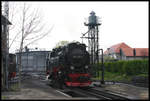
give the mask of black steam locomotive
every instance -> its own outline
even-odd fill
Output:
[[[81,87],[89,86],[92,83],[90,79],[91,77],[89,70],[90,66],[90,58],[89,54],[86,50],[86,45],[78,42],[73,42],[61,47],[53,49],[51,53],[48,55],[47,60],[47,71],[48,79],[49,79],[51,84],[54,85],[58,85],[60,88],[62,85],[78,87],[80,86]]]

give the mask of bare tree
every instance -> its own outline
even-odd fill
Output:
[[[16,18],[17,19],[17,23],[16,24],[13,28],[12,30],[15,30],[16,35],[15,36],[11,42],[9,47],[10,49],[14,42],[15,41],[19,39],[20,40],[19,51],[18,67],[19,71],[19,88],[21,88],[21,71],[22,65],[21,61],[22,57],[21,57],[23,49],[24,49],[24,45],[25,46],[32,44],[37,41],[43,38],[48,35],[51,31],[53,27],[53,26],[46,30],[44,29],[45,27],[45,23],[41,22],[43,21],[40,14],[39,13],[38,9],[33,9],[35,10],[31,11],[31,6],[30,6],[25,3],[23,3],[22,8],[19,8],[21,15],[19,15],[18,19],[15,14],[10,14],[13,16],[10,16],[14,18],[12,20],[13,22]]]
[[[31,9],[34,8],[29,5],[25,3],[22,6],[22,8],[20,8],[16,6],[18,6],[18,5],[14,3],[13,3],[10,8],[11,9],[10,16],[11,14],[10,18],[13,24],[13,28],[12,26],[11,30],[16,30],[14,31],[16,32],[11,34],[15,34],[11,40],[9,47],[10,49],[13,44],[14,46],[14,42],[20,42],[20,45],[18,46],[21,46],[21,42],[22,40],[24,45],[25,46],[26,46],[34,43],[48,35],[51,31],[53,29],[54,25],[51,27],[47,29],[43,29],[46,28],[45,23],[44,24],[41,16],[39,12],[39,9]],[[12,14],[13,13],[21,13],[20,15]],[[18,8],[16,9],[15,10],[13,5],[15,5],[15,7],[16,7]],[[14,22],[15,17],[17,20],[17,22],[15,22],[16,20]],[[20,49],[21,48],[17,49],[20,50]],[[21,41],[19,41],[20,39]],[[18,10],[19,9],[19,12]]]

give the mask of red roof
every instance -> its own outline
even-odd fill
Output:
[[[111,53],[119,53],[120,51],[120,47],[121,49],[132,48],[130,47],[124,43],[123,42],[118,44],[117,44],[110,47],[109,50],[105,51],[104,54]]]
[[[149,52],[148,48],[135,48],[136,52],[136,56],[149,56]]]
[[[133,49],[131,48],[126,48],[122,49],[122,50],[126,57],[127,56],[134,56],[133,53]]]
[[[115,45],[114,45],[109,48],[109,50],[107,50],[103,53],[106,54],[111,53],[109,54],[114,53],[119,53],[121,48],[123,52],[126,56],[133,56],[133,49],[135,49],[130,47],[124,43],[120,43]],[[150,56],[148,55],[149,51],[148,48],[135,48],[136,52],[136,56]]]

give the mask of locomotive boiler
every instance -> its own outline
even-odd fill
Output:
[[[56,86],[57,85],[60,87],[62,87],[62,85],[77,87],[86,87],[90,85],[92,83],[90,79],[91,78],[90,71],[90,58],[89,54],[86,50],[86,45],[78,42],[73,42],[61,47],[53,49],[49,55],[48,54],[47,61],[47,72],[48,78],[51,84]]]

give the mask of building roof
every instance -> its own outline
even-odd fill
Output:
[[[149,56],[149,52],[148,48],[135,48],[136,52],[136,56]]]
[[[34,53],[48,53],[52,51],[34,51],[24,52],[23,50],[22,54],[26,53],[24,54],[29,53],[27,54]],[[20,54],[20,52],[16,52],[18,53],[14,53],[16,54]]]
[[[104,54],[111,53],[119,53],[120,52],[120,48],[123,49],[132,48],[130,47],[123,42],[112,46],[109,48],[108,49],[108,50],[104,52]]]
[[[10,21],[5,17],[2,15],[1,16],[1,24],[4,25],[12,25]]]
[[[135,49],[136,53],[136,56],[150,56],[148,55],[149,53],[149,52],[148,48],[136,48],[132,48],[127,45],[123,42],[112,46],[107,50],[103,53],[105,54],[118,53],[120,53],[120,50],[121,48],[125,56],[134,56],[133,51]]]

